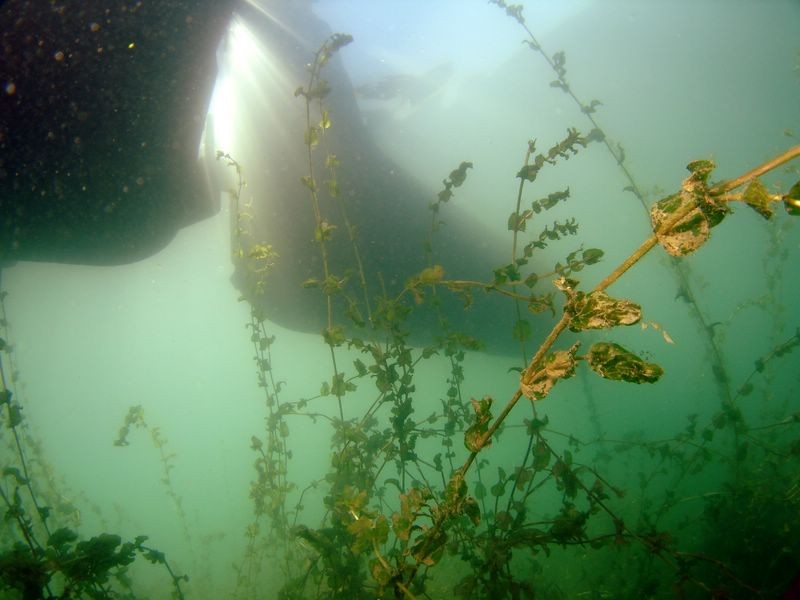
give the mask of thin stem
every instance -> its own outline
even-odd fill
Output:
[[[781,154],[738,177],[716,185],[710,189],[710,194],[715,195],[725,193],[743,185],[763,175],[792,160],[800,155],[800,144],[790,148]]]

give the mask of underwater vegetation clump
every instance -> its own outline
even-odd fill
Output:
[[[264,425],[248,439],[253,470],[249,496],[253,514],[233,565],[234,581],[226,597],[292,600],[402,598],[526,599],[539,598],[779,598],[800,576],[800,407],[795,403],[797,380],[787,375],[800,347],[800,328],[782,323],[768,293],[752,301],[775,320],[768,352],[750,357],[751,369],[732,369],[725,358],[726,323],[709,322],[701,305],[711,290],[697,288],[687,266],[717,228],[729,225],[733,203],[743,203],[776,230],[775,221],[800,214],[800,181],[777,188],[764,178],[788,164],[794,181],[800,146],[795,146],[738,176],[715,182],[713,160],[692,160],[677,190],[652,203],[634,180],[621,145],[612,142],[596,116],[601,102],[580,100],[567,77],[565,53],[547,54],[528,26],[521,6],[492,0],[525,31],[527,47],[547,61],[556,78],[549,84],[567,95],[589,123],[586,132],[573,126],[544,150],[536,139],[520,149],[517,192],[508,215],[509,259],[478,280],[454,279],[438,258],[437,237],[461,191],[481,170],[466,160],[450,171],[430,204],[430,225],[418,270],[405,274],[400,292],[374,295],[383,275],[365,270],[357,232],[348,219],[348,201],[339,193],[338,172],[349,158],[333,153],[328,139],[338,124],[325,102],[332,89],[324,77],[327,64],[354,39],[334,33],[310,60],[308,78],[294,93],[308,118],[297,140],[305,149],[308,170],[300,182],[315,220],[309,236],[319,253],[319,275],[304,282],[304,293],[322,295],[325,314],[324,343],[328,374],[308,397],[290,396],[275,364],[281,347],[261,298],[269,288],[271,268],[283,259],[280,249],[252,235],[250,202],[244,198],[246,170],[235,157],[220,151],[216,157],[236,171],[238,185],[231,191],[233,260],[246,275],[247,328],[263,407]],[[0,589],[21,598],[137,598],[129,568],[139,557],[164,569],[169,594],[182,599],[194,573],[178,571],[142,535],[129,542],[110,532],[81,540],[69,506],[60,506],[58,492],[13,393],[13,351],[2,341],[3,475],[0,493],[5,509],[5,540],[0,545]],[[639,431],[621,434],[606,423],[605,394],[625,395],[624,387],[649,390],[667,376],[657,351],[673,344],[670,325],[649,320],[633,286],[618,298],[614,287],[658,252],[674,280],[664,283],[665,294],[684,303],[706,345],[696,357],[708,377],[681,429],[657,438]],[[591,148],[609,152],[629,183],[626,188],[647,212],[650,226],[629,256],[607,269],[605,250],[583,244],[577,219],[548,216],[574,202],[569,189],[541,190],[540,175],[581,156]],[[515,319],[508,334],[519,348],[516,362],[502,375],[514,389],[507,395],[469,392],[490,382],[467,383],[481,340],[453,324],[460,322],[445,298],[454,296],[466,311],[484,295],[504,297]],[[191,528],[171,474],[176,464],[163,436],[137,404],[128,411],[114,445],[133,445],[135,430],[146,430],[159,453],[163,489],[174,504],[187,540]],[[295,465],[308,440],[301,423],[331,447],[325,474],[310,481]],[[578,397],[593,437],[541,409],[568,394]],[[339,235],[352,246],[352,263],[346,272],[335,271],[328,250]],[[439,327],[422,347],[411,342],[411,321],[422,311]],[[660,346],[642,352],[632,330],[654,330]],[[561,253],[552,268],[541,268],[544,249]],[[780,262],[780,242],[767,259]],[[696,394],[688,377],[681,394]]]
[[[117,534],[105,533],[82,540],[74,526],[64,526],[74,514],[75,508],[64,503],[52,488],[41,489],[53,483],[45,463],[41,461],[36,444],[30,440],[30,431],[25,427],[21,407],[9,389],[16,376],[14,370],[6,376],[6,366],[14,365],[8,353],[0,365],[0,404],[4,411],[4,426],[10,433],[10,461],[3,466],[0,496],[5,506],[4,526],[11,534],[12,543],[4,545],[0,558],[0,589],[26,600],[42,598],[103,598],[120,597],[131,590],[131,583],[127,575],[127,568],[140,556],[154,565],[163,565],[174,585],[173,596],[183,598],[181,583],[187,577],[173,572],[163,552],[146,545],[147,535],[136,536],[133,541],[125,541]],[[12,351],[0,337],[0,351],[7,353]],[[3,304],[2,327],[6,330],[5,308]],[[36,460],[25,458],[32,449]],[[0,305],[6,297],[2,294]]]

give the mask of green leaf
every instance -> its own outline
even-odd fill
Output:
[[[491,446],[491,439],[484,440],[484,436],[487,431],[492,418],[491,408],[492,402],[492,398],[487,396],[479,401],[473,398],[471,401],[472,407],[475,413],[475,419],[473,423],[465,432],[464,443],[466,448],[472,452],[479,452],[483,447]]]
[[[544,157],[540,154],[534,164],[528,164],[523,166],[517,174],[516,177],[530,182],[534,182],[538,174],[545,162]]]
[[[644,361],[618,344],[603,342],[592,345],[588,352],[587,359],[591,368],[602,377],[613,380],[621,380],[636,383],[653,383],[659,379],[663,373],[663,369],[658,365]]]
[[[690,163],[687,167],[691,174],[682,183],[680,192],[659,201],[651,208],[651,218],[658,241],[667,252],[674,256],[683,256],[695,251],[708,240],[711,228],[719,224],[730,211],[724,199],[710,194],[707,184],[707,178],[716,165],[711,161],[701,160]],[[689,211],[676,222],[670,224],[676,212]]]
[[[530,289],[532,289],[537,284],[538,280],[539,279],[537,274],[535,273],[530,273],[526,278],[524,282],[525,285]]]
[[[545,415],[543,419],[535,418],[531,420],[524,420],[527,427],[527,434],[531,436],[538,436],[542,429],[548,425],[549,421],[549,417]]]
[[[505,489],[504,482],[499,482],[495,484],[489,489],[493,497],[501,497],[505,494]]]
[[[166,558],[164,553],[160,551],[153,549],[148,548],[144,554],[145,559],[153,564],[166,564]]]
[[[692,201],[689,195],[677,194],[663,199],[656,203],[651,209],[651,217],[655,233],[659,243],[670,255],[679,257],[692,253],[705,243],[710,235],[710,227],[708,221],[699,208],[695,208],[670,227],[666,227],[667,223],[686,203]]]
[[[21,486],[26,485],[28,482],[26,478],[22,475],[18,468],[14,467],[5,467],[2,472],[2,475],[5,477],[9,476],[14,478],[16,482],[16,485]]]
[[[70,529],[65,527],[58,529],[51,534],[47,541],[47,545],[53,547],[57,552],[61,553],[66,551],[66,546],[78,539],[77,533]]]
[[[438,348],[434,346],[429,346],[424,348],[423,347],[422,354],[423,359],[427,359],[433,356],[438,354]]]
[[[331,197],[334,198],[338,197],[339,193],[339,185],[337,179],[329,179],[325,181],[328,188],[328,192]]]
[[[325,48],[328,54],[333,54],[345,46],[353,42],[353,38],[352,35],[340,33],[334,33],[329,38],[325,45]]]
[[[487,491],[485,485],[480,481],[475,482],[475,498],[478,500],[482,500],[486,497]]]
[[[495,285],[500,285],[508,281],[521,281],[521,275],[517,266],[513,264],[509,264],[494,270],[495,282],[494,280]]]
[[[343,373],[337,373],[332,376],[330,389],[332,394],[338,397],[344,396],[347,392],[356,391],[356,385],[351,382],[346,381]]]
[[[462,509],[465,515],[471,520],[472,524],[476,527],[480,524],[481,517],[480,516],[480,510],[477,503],[474,498],[468,496],[464,500],[462,505]]]
[[[706,183],[710,174],[716,166],[714,162],[710,160],[704,160],[700,159],[689,163],[686,168],[690,171],[692,179],[699,182]]]
[[[527,483],[531,481],[533,477],[534,473],[533,469],[529,468],[525,468],[517,467],[515,470],[515,474],[514,478],[515,482],[515,486],[518,491],[523,491]]]
[[[434,284],[442,280],[444,276],[444,268],[440,265],[433,265],[433,266],[423,269],[418,276],[419,282],[423,284]]]
[[[534,202],[544,210],[548,210],[552,208],[560,201],[568,199],[570,196],[570,192],[569,187],[562,191],[552,193],[545,197]]]
[[[588,518],[588,514],[577,510],[571,503],[566,503],[562,506],[560,514],[554,520],[549,532],[550,536],[558,543],[565,544],[569,542],[577,542],[585,540],[586,536],[586,522]],[[570,498],[576,495],[571,493],[573,489],[571,485],[565,485],[565,491]]]
[[[319,126],[322,129],[328,129],[331,127],[330,114],[328,110],[322,110]]]
[[[461,503],[467,495],[467,486],[462,474],[460,471],[456,471],[450,478],[445,490],[444,501],[442,504],[442,509],[453,514],[457,513]]]
[[[380,546],[385,542],[389,532],[389,525],[387,519],[382,515],[378,515],[376,519],[362,514],[362,516],[348,524],[347,530],[354,538],[350,546],[351,550],[357,554],[363,553],[374,546]]]
[[[533,214],[531,210],[526,210],[521,213],[513,212],[509,215],[507,227],[509,231],[513,231],[524,232],[526,229],[526,221],[531,218],[532,214]]]
[[[529,339],[531,335],[531,327],[529,322],[524,319],[520,319],[515,322],[513,329],[513,339],[520,341],[525,341]]]
[[[323,331],[323,338],[326,344],[330,346],[335,347],[342,345],[346,340],[344,327],[340,325],[335,325],[329,328],[328,328]]]
[[[315,240],[319,242],[324,241],[329,241],[332,237],[333,232],[338,226],[331,224],[324,220],[323,220],[315,230]]]
[[[602,250],[594,248],[590,248],[582,251],[582,259],[585,264],[590,265],[597,264],[605,253]]]
[[[9,418],[7,426],[10,428],[14,428],[18,426],[22,423],[23,419],[22,415],[21,408],[18,404],[8,404],[8,418]]]
[[[793,185],[788,194],[787,194],[782,197],[786,211],[793,216],[800,216],[800,180]]]
[[[533,468],[538,471],[546,469],[550,461],[551,456],[551,452],[545,440],[539,439],[536,444],[533,451]]]
[[[318,131],[316,127],[311,126],[307,128],[304,134],[304,141],[307,146],[315,147],[318,143]]]
[[[553,69],[558,73],[560,77],[563,77],[566,73],[565,65],[566,59],[564,51],[558,51],[552,56]]]
[[[592,114],[596,112],[596,107],[603,104],[599,100],[593,99],[589,105],[582,105],[581,110],[583,112],[586,114]]]
[[[545,295],[533,296],[528,301],[527,309],[534,314],[538,314],[548,310],[555,316],[555,308],[553,302],[553,296],[551,292]]]
[[[449,178],[450,182],[453,187],[458,187],[462,185],[466,179],[468,169],[473,167],[473,163],[465,161],[462,161],[457,169],[451,171]]]
[[[569,330],[577,332],[589,329],[601,329],[624,325],[633,325],[641,320],[641,307],[632,301],[613,298],[603,291],[598,291],[587,294],[580,292],[575,292],[572,299],[568,303],[564,311],[571,315]]]
[[[770,206],[770,196],[764,184],[758,179],[753,179],[743,193],[743,201],[754,210],[763,217],[767,219],[771,218],[773,212]]]

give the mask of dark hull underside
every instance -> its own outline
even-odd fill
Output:
[[[216,75],[215,53],[233,10],[233,0],[164,0],[134,3],[102,0],[68,0],[58,3],[8,0],[0,6],[0,28],[3,46],[0,64],[5,86],[0,99],[0,256],[4,261],[27,260],[109,265],[131,262],[151,255],[166,245],[180,227],[215,213],[217,201],[208,191],[197,160],[197,150]]]

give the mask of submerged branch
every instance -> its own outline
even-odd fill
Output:
[[[733,189],[784,164],[800,155],[800,146],[796,146],[739,177],[711,188],[708,193],[720,194]],[[604,290],[616,281],[659,243],[655,233],[648,238],[625,260],[594,288],[594,292]],[[540,369],[545,357],[569,323],[570,317],[565,313],[551,331],[523,373],[521,381],[529,378]],[[478,446],[480,449],[484,448],[518,401],[523,395],[522,386],[520,386],[487,430]],[[697,201],[689,201],[660,226],[661,232],[671,229],[697,207]],[[459,473],[463,476],[472,464],[479,451],[472,451]]]

